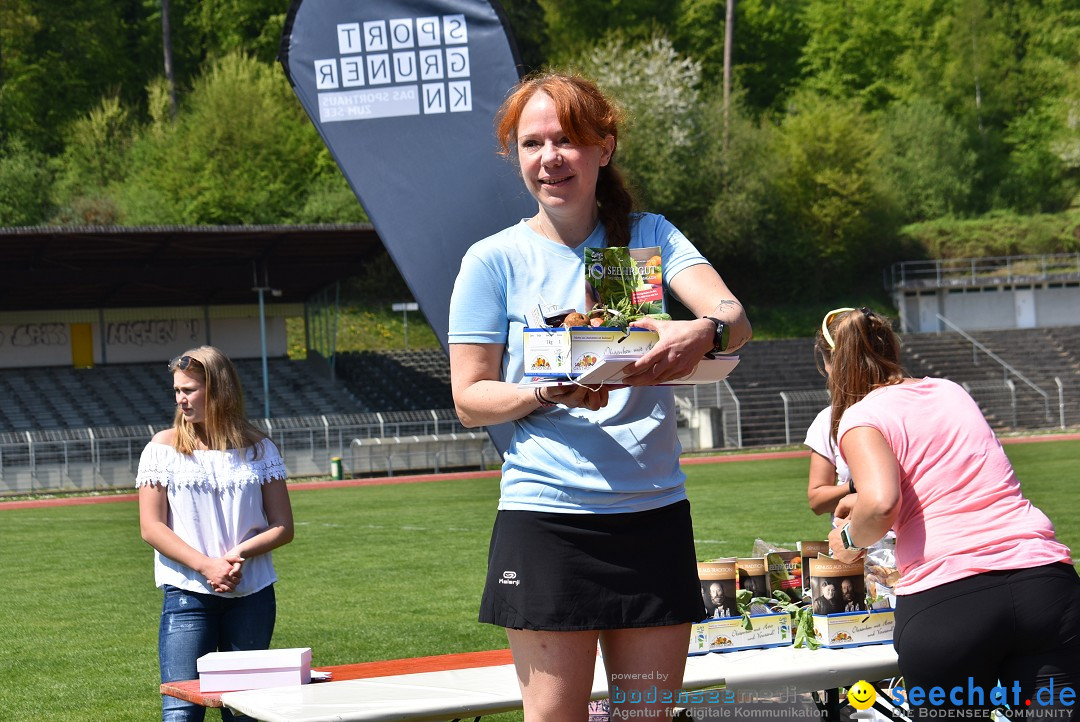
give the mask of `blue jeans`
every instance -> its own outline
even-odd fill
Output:
[[[198,678],[197,659],[209,652],[268,649],[276,618],[276,602],[273,584],[251,595],[233,598],[190,592],[166,585],[159,634],[159,662],[162,682],[190,680]],[[162,718],[164,722],[200,722],[204,719],[205,707],[163,694]],[[222,720],[245,720],[250,718],[236,714],[222,707]]]

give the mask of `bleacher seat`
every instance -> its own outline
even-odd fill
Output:
[[[426,420],[437,409],[439,418],[454,416],[447,355],[440,349],[343,352],[335,358],[335,377],[304,360],[268,359],[271,417],[327,417],[332,423],[369,424],[377,412],[417,412]],[[173,397],[167,372],[161,363],[109,365],[91,369],[39,368],[0,369],[0,433],[83,426],[168,426],[173,415]],[[741,362],[727,382],[739,401],[743,446],[778,444],[801,441],[805,428],[783,429],[784,402],[781,391],[805,401],[826,388],[815,364],[812,338],[755,341],[739,351]],[[1057,394],[1056,378],[1066,390],[1066,422],[1080,424],[1080,331],[1080,327],[980,332],[971,335],[1047,392]],[[903,360],[910,374],[943,376],[967,384],[995,428],[1044,424],[1037,419],[1020,419],[1002,402],[1003,391],[988,392],[987,387],[1004,388],[1002,367],[982,354],[973,354],[971,344],[954,333],[905,334]],[[264,409],[261,359],[241,359],[237,361],[249,416],[260,419]],[[717,405],[717,399],[731,396],[719,384],[680,390],[679,395],[696,397],[702,405]],[[1016,383],[1014,392],[1019,406],[1041,412],[1046,402],[1022,383]]]

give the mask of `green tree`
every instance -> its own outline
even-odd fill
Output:
[[[60,207],[59,219],[66,223],[87,224],[117,223],[118,215],[111,194],[111,187],[124,179],[127,170],[128,150],[134,129],[129,110],[124,107],[116,96],[107,96],[85,116],[71,123],[65,135],[65,150],[58,160],[58,175],[54,191],[56,204]]]
[[[800,10],[801,0],[740,0],[736,3],[732,55],[732,70],[735,81],[743,91],[744,104],[755,112],[782,110],[784,100],[799,84],[802,74],[799,62],[807,35]],[[727,0],[682,0],[672,31],[673,42],[678,50],[701,63],[704,82],[708,85],[719,85],[722,80],[726,7]]]
[[[307,188],[302,205],[293,220],[302,224],[325,223],[353,223],[370,221],[366,212],[336,164],[331,157],[327,148],[323,147],[317,155],[315,177]]]
[[[970,146],[978,153],[978,171],[973,197],[981,202],[978,209],[1011,208],[1030,210],[1060,208],[1069,196],[1069,171],[1058,166],[1050,146],[1067,133],[1066,97],[1077,97],[1068,87],[1080,68],[1080,9],[1074,0],[953,0],[949,2],[922,0],[920,13],[907,12],[906,28],[920,36],[899,63],[907,80],[907,98],[922,97],[941,106],[971,135]]]
[[[620,31],[623,37],[629,41],[646,39],[658,31],[670,27],[676,15],[678,4],[664,0],[576,0],[572,3],[561,0],[539,0],[546,22],[549,41],[548,60],[554,64],[561,64],[588,52],[611,32]]]
[[[895,19],[901,15],[903,0],[848,0],[842,3],[831,0],[810,0],[805,4],[803,15],[808,34],[808,40],[803,50],[802,63],[807,75],[805,86],[819,93],[838,98],[857,98],[865,109],[880,109],[896,98],[899,81],[897,61],[907,47],[908,37]]]
[[[62,133],[68,122],[93,108],[103,95],[115,93],[128,104],[140,99],[147,67],[160,67],[160,36],[155,34],[153,42],[146,36],[143,0],[4,0],[0,5],[0,136],[21,136],[31,147],[52,155],[62,150]]]
[[[795,252],[790,256],[787,272],[809,274],[819,290],[855,281],[860,272],[890,259],[898,224],[893,203],[882,180],[881,160],[883,149],[878,130],[856,100],[839,101],[804,90],[793,99],[791,109],[778,133],[777,156],[786,159],[785,173],[777,179],[776,189],[785,212],[793,224],[792,240]]]
[[[540,69],[545,65],[548,42],[547,28],[544,18],[544,12],[538,0],[502,0],[501,4],[504,10],[517,46],[522,66],[523,74]]]
[[[277,0],[202,0],[189,7],[185,22],[187,27],[197,33],[198,43],[206,57],[213,58],[227,53],[242,52],[268,63],[276,59],[279,48],[288,3]]]
[[[659,36],[631,44],[614,35],[580,59],[577,65],[585,75],[594,79],[602,89],[617,101],[627,116],[616,155],[617,161],[631,179],[643,206],[670,215],[676,222],[707,206],[707,195],[701,183],[703,167],[699,161],[704,141],[704,106],[699,92],[700,64],[678,55],[667,37]]]
[[[779,130],[769,118],[754,117],[754,113],[745,109],[740,99],[733,107],[727,153],[719,153],[719,143],[714,143],[714,151],[700,161],[718,169],[719,176],[706,218],[708,230],[701,248],[736,292],[748,298],[752,288],[754,304],[797,297],[809,286],[801,281],[807,274],[798,272],[787,281],[783,272],[803,265],[792,256],[799,254],[804,261],[807,253],[796,248],[803,241],[785,210],[778,191],[781,179],[788,171],[788,158],[780,153]]]
[[[0,226],[30,226],[45,223],[50,213],[50,196],[52,181],[45,155],[28,147],[22,140],[12,138],[0,148]]]
[[[1013,108],[1005,121],[1002,137],[1009,156],[1000,191],[1004,206],[1023,212],[1056,211],[1066,208],[1076,196],[1079,179],[1076,162],[1070,162],[1067,147],[1076,141],[1076,109],[1080,102],[1080,7],[1076,2],[1052,1],[1043,3],[1018,3],[1008,20],[1012,48],[1017,57],[1010,98]]]
[[[1008,164],[998,190],[1003,206],[1025,213],[1059,211],[1068,207],[1077,191],[1075,168],[1069,178],[1070,170],[1061,156],[1055,152],[1055,138],[1061,135],[1061,124],[1050,105],[1041,105],[1012,120],[1002,135],[1009,151]]]
[[[152,110],[155,118],[132,147],[132,171],[120,188],[119,199],[126,223],[247,224],[290,222],[305,204],[307,190],[317,177],[318,156],[323,146],[277,67],[231,52],[212,65],[195,83],[174,124],[169,122],[163,110]]]
[[[976,171],[976,153],[969,147],[967,135],[957,122],[938,106],[922,98],[907,102],[897,103],[887,108],[882,117],[882,129],[885,148],[881,158],[884,172],[899,211],[905,222],[921,221],[948,215],[961,215],[969,212]]]

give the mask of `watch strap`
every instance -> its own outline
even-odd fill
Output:
[[[703,316],[702,318],[712,321],[716,325],[714,343],[712,353],[723,353],[727,349],[729,341],[730,330],[728,325],[722,321],[712,316]]]
[[[855,545],[850,535],[850,521],[841,528],[840,537],[845,550],[854,551],[860,551],[865,548]]]

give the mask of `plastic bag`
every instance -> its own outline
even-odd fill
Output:
[[[896,596],[893,588],[901,576],[897,568],[895,549],[895,537],[890,534],[874,544],[867,548],[865,558],[865,571],[866,593],[872,609],[886,609],[895,607]]]

